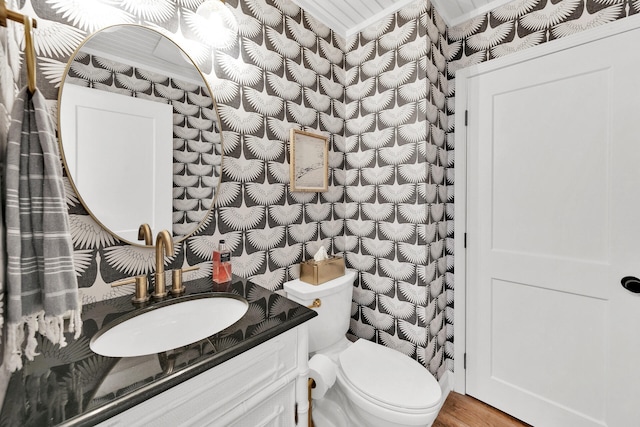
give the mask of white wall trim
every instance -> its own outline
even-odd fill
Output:
[[[467,286],[466,267],[466,251],[464,247],[464,235],[467,230],[466,218],[467,198],[467,135],[465,123],[465,111],[468,104],[467,81],[473,77],[533,59],[559,52],[584,44],[640,28],[640,13],[578,34],[549,42],[517,53],[459,70],[456,74],[455,111],[455,153],[455,210],[454,227],[455,231],[454,246],[454,264],[455,278],[454,301],[455,312],[454,333],[454,391],[466,394],[466,372],[464,366],[464,355],[466,351],[466,290]],[[468,236],[471,240],[474,236]]]
[[[454,381],[455,383],[454,374],[450,371],[446,371],[443,375],[438,382],[441,389],[442,395],[441,400],[438,407],[438,411],[441,409],[445,402],[447,397],[454,388]]]
[[[466,351],[466,252],[464,241],[467,228],[466,220],[467,200],[466,190],[467,182],[467,158],[466,153],[467,139],[465,119],[465,114],[467,107],[467,96],[466,87],[467,83],[464,79],[456,78],[455,108],[455,132],[454,139],[455,143],[454,154],[455,158],[454,181],[454,198],[455,202],[454,229],[454,266],[455,276],[454,299],[455,314],[454,327],[454,390],[462,394],[466,394],[466,371],[464,365],[464,355]]]

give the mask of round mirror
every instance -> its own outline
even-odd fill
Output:
[[[219,117],[211,91],[201,72],[184,51],[172,41],[157,31],[136,25],[118,25],[101,30],[87,38],[70,59],[62,80],[58,101],[59,139],[63,161],[72,185],[88,213],[106,229],[120,239],[132,244],[146,245],[138,239],[140,225],[149,224],[153,236],[163,229],[171,230],[175,240],[180,241],[192,234],[207,218],[220,183],[222,154],[222,141]]]

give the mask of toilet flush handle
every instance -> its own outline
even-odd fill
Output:
[[[637,278],[632,276],[626,276],[621,279],[621,283],[624,288],[633,293],[640,293],[640,279]]]
[[[308,308],[314,309],[315,308],[319,308],[321,305],[321,299],[317,298],[316,298],[310,306],[309,304]]]

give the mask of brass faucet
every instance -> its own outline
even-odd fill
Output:
[[[161,230],[156,237],[156,259],[155,282],[155,289],[152,295],[155,299],[164,298],[168,293],[166,289],[164,270],[164,260],[165,252],[167,256],[173,256],[174,254],[173,240],[171,234],[166,230]]]
[[[143,240],[145,241],[145,245],[150,246],[152,246],[153,242],[152,241],[152,232],[150,227],[148,223],[144,223],[139,227],[138,236],[138,240]]]

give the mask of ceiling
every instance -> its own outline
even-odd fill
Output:
[[[292,0],[314,17],[345,38],[357,33],[370,25],[408,5],[416,0]],[[513,0],[431,0],[431,2],[449,27],[455,26],[471,18],[487,12]]]
[[[202,76],[192,62],[178,46],[160,33],[144,27],[127,25],[108,28],[96,33],[88,39],[80,49],[79,53],[87,53],[94,54],[106,59],[142,68],[147,71],[159,73],[163,75],[180,79],[189,82],[202,85]],[[135,39],[135,43],[130,42]]]

